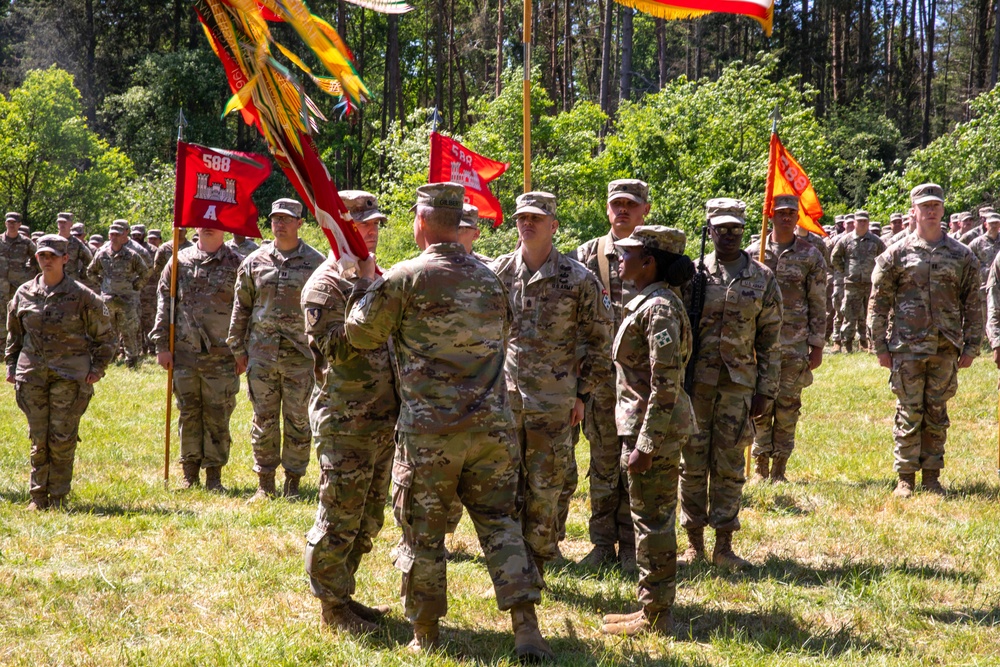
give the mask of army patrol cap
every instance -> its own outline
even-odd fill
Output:
[[[40,238],[41,237],[45,234],[43,231],[36,231],[31,233],[31,239],[34,241]]]
[[[943,202],[944,198],[943,188],[935,183],[924,183],[913,188],[910,192],[910,196],[911,204],[916,205],[923,203],[932,201]]]
[[[359,190],[345,190],[340,192],[340,196],[353,220],[357,222],[364,222],[372,220],[387,220],[387,217],[379,209],[376,196],[368,192]]]
[[[513,216],[516,219],[520,214],[531,213],[546,216],[550,216],[554,217],[556,214],[556,196],[547,192],[534,191],[520,195],[516,200],[516,209]]]
[[[85,224],[78,222],[72,224],[71,230],[71,234],[76,235],[83,235],[85,231]]]
[[[57,215],[57,222],[64,220],[68,221],[72,223],[74,220],[74,214],[70,212],[59,212]]]
[[[617,199],[626,199],[641,204],[648,204],[649,187],[647,183],[638,179],[619,179],[609,182],[608,187],[607,201],[609,203]]]
[[[112,225],[118,225],[124,228],[125,232],[128,233],[130,229],[130,223],[125,219],[117,219],[112,222]]]
[[[843,222],[844,218],[844,215],[836,215],[835,218],[835,223],[839,223]]]
[[[890,222],[897,221],[897,220],[901,222],[903,221],[903,215],[900,213],[892,213],[890,216]]]
[[[302,218],[302,204],[296,200],[288,198],[282,198],[273,202],[269,218],[279,214],[288,215],[295,218]]]
[[[141,234],[145,237],[146,231],[145,225],[141,224],[136,224],[132,226],[131,231],[132,234],[137,234],[135,233]]]
[[[686,234],[681,230],[660,225],[637,226],[628,238],[615,241],[614,245],[621,247],[642,247],[677,254],[683,254],[686,243]]]
[[[58,256],[64,256],[67,251],[68,240],[57,234],[43,234],[37,241],[36,255],[44,252],[54,254]]]
[[[426,183],[416,189],[416,202],[409,212],[414,212],[418,206],[423,206],[434,208],[454,209],[461,210],[464,203],[464,186],[451,182]]]
[[[966,211],[959,214],[959,220],[963,222],[965,221],[974,219],[973,213]]]
[[[121,225],[119,221],[115,221],[109,228],[109,234],[127,234],[127,229],[125,226]]]
[[[869,215],[867,211],[863,210],[858,210],[853,214],[855,220],[862,219],[869,220]]]
[[[104,237],[98,234],[94,234],[89,237],[89,243],[104,244]]]
[[[147,235],[147,238],[151,238],[162,239],[162,232],[158,229],[150,229]]]
[[[19,223],[21,222],[22,218],[21,214],[16,212],[7,212],[5,215],[5,223],[8,221],[15,221]]]
[[[467,203],[463,205],[463,211],[461,219],[459,223],[459,227],[474,228],[478,229],[479,213],[478,207]]]
[[[985,207],[980,207],[978,211],[981,218],[985,218],[989,215],[995,212],[993,206],[983,206]]]
[[[711,225],[719,225],[729,223],[733,223],[745,226],[745,214],[746,204],[739,200],[731,198],[716,198],[709,200],[706,204],[706,214]]]
[[[779,210],[799,210],[799,201],[797,196],[793,195],[776,195],[773,200],[773,209],[775,212]]]
[[[986,215],[985,219],[985,223],[1000,222],[1000,214],[993,212],[995,213],[990,213]]]
[[[844,219],[845,222],[849,221],[854,222],[855,218],[854,214],[848,213],[850,214],[845,214]]]
[[[25,235],[29,235],[31,230],[29,226],[22,224],[19,228],[19,233]]]

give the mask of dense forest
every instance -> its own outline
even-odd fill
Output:
[[[952,204],[962,207],[998,197],[995,127],[995,88],[1000,60],[999,0],[778,0],[771,38],[750,18],[718,14],[687,21],[661,21],[608,0],[538,0],[533,7],[534,144],[536,184],[573,203],[566,216],[586,234],[604,180],[625,173],[647,177],[661,199],[684,195],[653,208],[665,219],[697,220],[680,210],[715,190],[751,197],[762,176],[770,109],[782,106],[782,135],[814,179],[828,212],[869,204],[880,211],[902,205],[900,194],[914,177],[935,173],[962,194]],[[219,120],[230,91],[188,3],[181,0],[8,0],[0,13],[0,205],[22,209],[41,226],[60,203],[108,218],[111,202],[137,216],[157,216],[170,180],[179,109],[183,108],[190,141],[244,150],[266,151],[260,139],[234,115]],[[316,139],[340,188],[364,187],[398,202],[426,168],[426,134],[430,124],[464,139],[471,147],[513,164],[496,188],[508,204],[520,189],[519,130],[522,4],[508,0],[414,0],[412,12],[390,17],[339,0],[309,0],[311,11],[330,20],[353,51],[357,69],[374,95],[346,117],[334,98],[313,95],[329,119]],[[28,174],[27,156],[39,157],[10,134],[25,133],[24,108],[56,103],[77,125],[50,129],[66,161],[63,167],[51,156],[52,171],[77,171],[41,189],[42,176]],[[261,196],[265,198],[285,187],[275,175]],[[294,43],[292,31],[278,24],[274,32]],[[123,191],[120,200],[103,192],[112,185]],[[957,168],[971,181],[952,182]],[[990,145],[967,147],[970,136]],[[33,178],[37,192],[24,196]]]

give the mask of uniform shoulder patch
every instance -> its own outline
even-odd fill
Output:
[[[313,307],[306,309],[306,314],[307,324],[311,327],[315,327],[319,320],[321,316],[321,309]]]
[[[663,329],[654,335],[654,341],[659,349],[671,343],[672,341],[672,337],[667,329]]]
[[[602,298],[604,307],[608,310],[611,310],[612,304],[610,297],[607,291],[602,288]]]

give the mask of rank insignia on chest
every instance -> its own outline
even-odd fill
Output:
[[[523,297],[523,310],[531,310],[535,308],[536,302],[535,297]]]
[[[287,270],[283,270],[279,272],[279,278],[282,279],[287,279],[289,275]]]
[[[661,348],[671,343],[672,339],[668,330],[664,329],[654,335],[654,340],[658,348]]]
[[[321,311],[319,308],[308,308],[306,311],[307,322],[310,327],[315,327],[319,320],[320,319]]]

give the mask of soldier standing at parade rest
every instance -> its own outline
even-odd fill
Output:
[[[617,558],[624,572],[634,572],[636,568],[634,534],[625,477],[620,465],[620,444],[613,412],[610,408],[615,402],[615,383],[613,378],[596,388],[585,408],[583,431],[590,445],[590,465],[589,469],[591,512],[588,532],[593,548],[580,562],[582,566],[594,568],[616,562],[615,545],[619,545]],[[610,297],[613,322],[612,336],[616,333],[623,318],[623,308],[637,293],[631,283],[622,280],[618,273],[620,251],[613,242],[628,237],[636,227],[642,225],[650,210],[648,184],[638,179],[620,179],[608,183],[606,211],[610,225],[609,234],[584,243],[570,256],[584,264],[599,280]]]
[[[777,395],[760,417],[754,420],[755,430],[752,454],[755,458],[757,479],[778,482],[787,481],[785,475],[786,464],[794,449],[796,428],[802,403],[801,392],[813,382],[812,371],[821,365],[826,324],[826,297],[827,275],[824,261],[817,249],[796,234],[800,201],[793,195],[776,195],[774,199],[774,214],[771,231],[765,251],[764,264],[774,272],[782,296],[781,353],[781,371]],[[759,242],[745,249],[751,257],[759,256]]]
[[[700,336],[697,355],[689,362],[695,365],[691,397],[699,431],[681,450],[680,492],[681,521],[691,544],[678,561],[685,564],[705,558],[704,527],[711,526],[716,533],[712,562],[719,567],[740,568],[750,565],[732,551],[732,536],[740,527],[739,512],[744,476],[744,451],[753,434],[750,420],[762,417],[779,389],[781,352],[779,337],[782,319],[782,297],[773,273],[739,248],[745,225],[745,204],[737,199],[721,198],[709,200],[706,206],[710,234],[715,250],[704,259],[707,280],[703,313],[693,335]]]
[[[559,501],[568,468],[576,468],[571,429],[583,420],[585,403],[596,386],[608,383],[612,377],[610,299],[595,276],[578,262],[561,254],[552,243],[558,225],[555,196],[546,192],[529,192],[517,197],[514,216],[521,244],[515,251],[497,258],[489,265],[503,283],[510,298],[514,316],[505,363],[508,396],[514,416],[524,479],[521,484],[524,494],[521,522],[526,542],[539,572],[557,556]]]
[[[157,310],[157,294],[159,275],[152,272],[157,248],[148,243],[145,225],[137,224],[131,227],[130,238],[146,252],[146,260],[150,267],[150,275],[140,290],[140,342],[143,354],[155,354],[154,346],[149,338],[149,334],[153,327]]]
[[[197,244],[178,253],[177,265],[175,347],[172,356],[169,347],[169,321],[171,310],[171,265],[166,266],[157,283],[157,309],[150,335],[159,365],[165,369],[173,368],[173,389],[179,410],[180,456],[185,488],[197,487],[201,469],[205,468],[205,486],[207,490],[222,493],[226,491],[221,482],[221,470],[228,463],[231,445],[230,422],[239,389],[239,380],[233,355],[226,343],[233,300],[236,277],[242,258],[223,243],[223,231],[199,227]]]
[[[993,213],[987,215],[984,222],[985,233],[973,240],[969,247],[980,263],[979,275],[981,290],[982,304],[984,323],[988,321],[987,306],[988,302],[987,293],[987,285],[990,272],[995,258],[1000,252],[1000,214]]]
[[[837,241],[831,254],[831,260],[837,271],[843,275],[844,291],[842,324],[840,332],[840,342],[848,353],[852,353],[855,334],[859,337],[859,350],[867,350],[868,340],[866,323],[868,303],[871,291],[871,277],[875,264],[875,260],[886,248],[885,242],[869,231],[869,217],[867,211],[859,210],[854,215],[854,231],[841,236]]]
[[[329,258],[314,272],[302,290],[301,302],[305,320],[305,329],[314,360],[316,383],[310,403],[309,414],[320,472],[318,509],[313,527],[306,536],[304,561],[312,592],[321,602],[321,618],[327,626],[355,633],[372,632],[389,607],[369,607],[353,599],[356,585],[355,576],[363,557],[373,549],[373,541],[383,526],[385,500],[388,494],[394,445],[394,427],[400,413],[388,343],[372,350],[358,350],[349,345],[345,336],[346,300],[358,278],[353,271],[345,272],[337,259]],[[381,215],[374,195],[363,191],[341,191],[340,195],[372,255],[377,251]]]
[[[392,336],[396,365],[400,370],[401,411],[397,425],[397,449],[392,471],[394,516],[403,533],[393,563],[403,574],[402,590],[405,615],[414,625],[413,652],[428,652],[439,644],[439,619],[447,613],[446,565],[444,555],[445,530],[453,497],[457,493],[475,525],[495,591],[498,608],[511,611],[517,656],[523,660],[555,657],[538,630],[535,604],[540,601],[541,578],[529,555],[515,510],[520,460],[504,375],[504,358],[512,314],[504,285],[483,263],[470,256],[457,239],[465,188],[455,183],[434,183],[418,187],[413,234],[422,255],[397,264],[375,281],[375,262],[370,258],[359,264],[361,276],[349,299],[346,333],[349,344],[361,350],[381,349]]]
[[[625,316],[615,340],[613,353],[617,380],[616,420],[622,443],[621,464],[627,475],[629,497],[636,538],[636,552],[639,571],[638,599],[643,609],[632,614],[605,616],[602,633],[628,636],[651,631],[668,636],[672,633],[672,610],[676,593],[676,512],[680,451],[690,435],[697,431],[689,395],[684,390],[685,367],[692,350],[692,331],[684,306],[670,286],[680,286],[694,275],[694,265],[684,254],[686,237],[682,231],[662,226],[640,226],[627,238],[615,243],[622,251],[619,274],[633,283],[640,293],[625,306]]]
[[[65,274],[73,280],[83,282],[90,264],[93,258],[93,253],[89,247],[74,235],[71,231],[74,226],[72,213],[62,212],[57,215],[57,224],[58,234],[67,240],[67,255],[68,259],[64,269]]]
[[[156,254],[159,248],[162,244],[162,232],[158,229],[150,229],[147,235],[147,242],[153,250],[154,256],[154,266],[155,264]],[[160,274],[155,274],[150,279],[154,278],[158,280]]]
[[[916,471],[922,471],[922,485],[928,491],[944,494],[939,478],[944,462],[944,452],[948,425],[947,402],[958,390],[958,369],[968,368],[979,351],[983,332],[978,260],[967,247],[943,233],[940,224],[944,212],[942,187],[927,182],[910,190],[911,214],[916,223],[916,231],[878,257],[873,277],[873,288],[868,323],[880,365],[891,370],[890,385],[897,398],[894,432],[895,469],[900,477],[894,494],[905,498],[913,494]]]
[[[900,213],[892,213],[890,216],[890,229],[889,238],[891,238],[903,230],[904,224],[903,215]]]
[[[109,228],[109,241],[96,252],[88,270],[89,276],[100,285],[101,296],[108,308],[114,330],[120,336],[128,367],[133,369],[137,367],[140,353],[139,336],[139,289],[147,278],[149,268],[139,253],[127,244],[128,239],[126,228],[117,221]]]
[[[855,224],[853,214],[842,215],[843,231],[838,234],[827,239],[828,246],[830,250],[831,260],[830,268],[834,285],[832,292],[832,301],[828,305],[828,329],[831,333],[831,341],[833,345],[833,353],[838,353],[842,351],[842,332],[846,290],[845,285],[845,277],[832,258],[833,252],[839,240],[853,233]]]
[[[973,240],[979,237],[985,233],[985,224],[987,216],[995,211],[989,206],[983,206],[978,209],[979,221],[977,222],[970,212],[969,217],[970,221],[973,226],[959,237],[959,241],[965,245],[970,246]]]
[[[225,244],[242,257],[245,258],[260,247],[255,241],[245,236],[234,234],[232,239]]]
[[[64,506],[70,490],[80,420],[93,394],[93,385],[101,379],[113,353],[113,335],[107,308],[100,298],[85,286],[65,275],[64,268],[67,261],[67,241],[60,236],[52,234],[40,237],[36,257],[43,273],[18,289],[8,309],[6,351],[7,381],[15,385],[17,404],[27,417],[31,442],[30,509],[35,510]]]
[[[18,288],[38,273],[37,263],[35,255],[36,247],[31,240],[20,235],[19,229],[22,217],[19,212],[8,212],[5,216],[5,232],[0,238],[0,305],[3,309],[3,315],[0,319],[0,340],[6,340],[6,308]]]
[[[243,262],[238,272],[228,342],[235,356],[238,374],[247,373],[247,390],[254,411],[251,440],[259,486],[252,500],[259,501],[275,496],[275,471],[280,464],[285,470],[284,497],[298,498],[300,480],[309,464],[311,436],[308,413],[309,398],[314,386],[313,358],[307,342],[301,305],[301,291],[309,277],[324,261],[324,256],[299,238],[299,230],[303,224],[302,204],[294,199],[280,199],[272,203],[270,221],[275,241],[253,252]],[[283,421],[284,442],[279,419]]]

